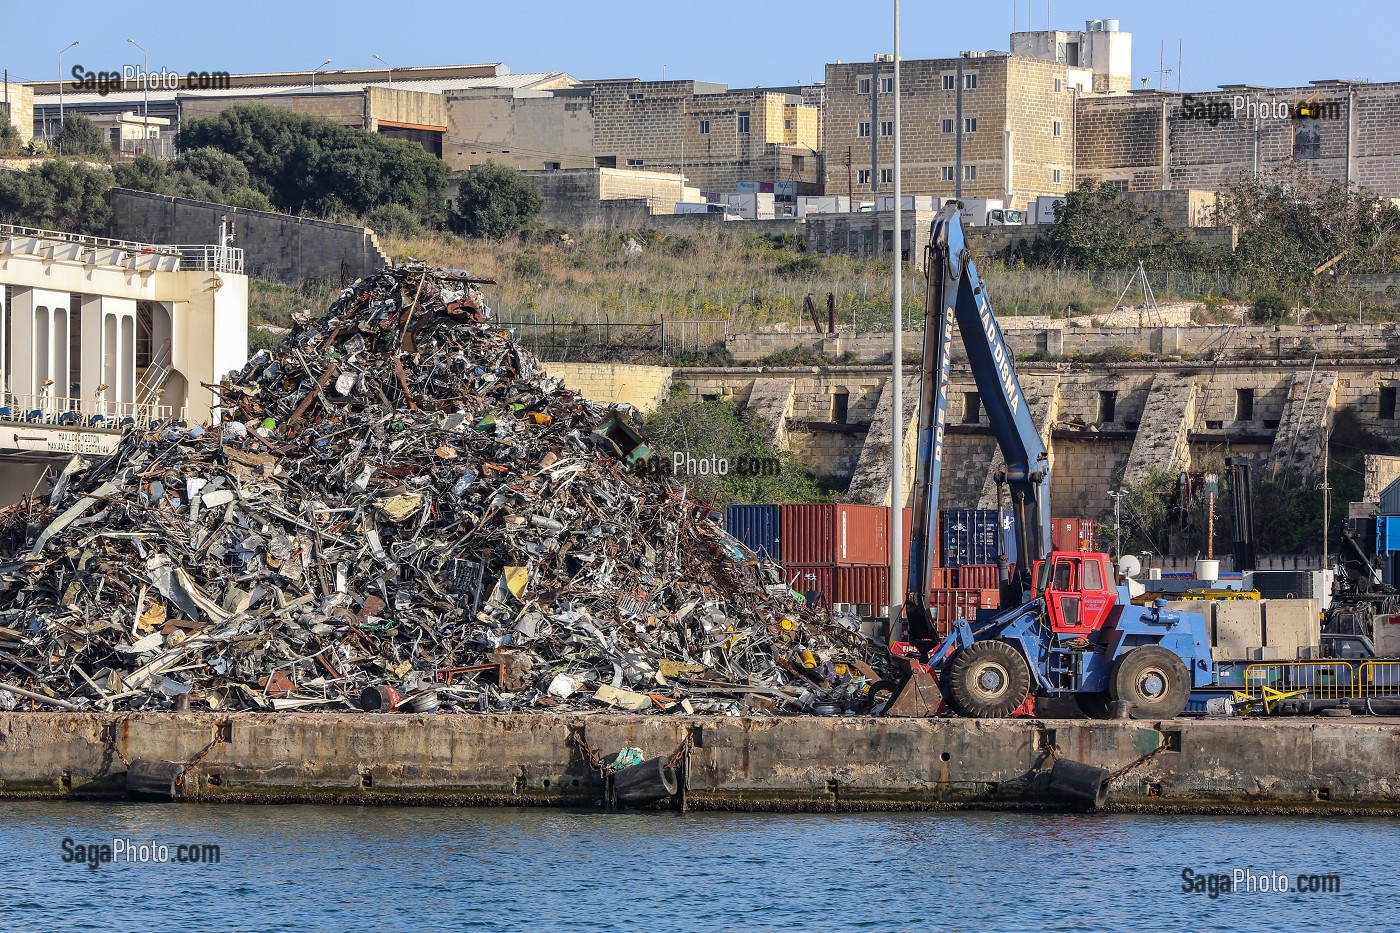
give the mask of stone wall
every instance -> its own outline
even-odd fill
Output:
[[[598,363],[544,362],[544,367],[550,375],[562,379],[566,386],[593,400],[609,404],[621,403],[630,405],[645,413],[655,410],[666,398],[671,390],[673,370],[666,367],[624,364]]]
[[[10,82],[5,86],[4,96],[0,96],[0,112],[4,113],[18,132],[21,143],[27,143],[34,137],[33,89],[17,82]]]
[[[187,245],[217,244],[221,218],[226,217],[235,227],[235,246],[244,250],[247,275],[293,284],[327,277],[346,282],[381,270],[388,262],[372,230],[366,228],[113,187],[107,195],[113,214],[113,237],[147,243]]]
[[[544,170],[554,164],[563,169],[590,168],[594,166],[593,142],[594,128],[591,97],[587,94],[563,92],[538,96],[518,96],[511,88],[446,91],[448,135],[444,143],[444,159],[453,170],[466,169],[493,160],[523,170]]]

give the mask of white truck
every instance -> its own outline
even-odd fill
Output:
[[[1006,208],[1002,199],[975,198],[964,198],[962,216],[973,226],[1001,226],[1022,225],[1025,221],[1025,211]]]

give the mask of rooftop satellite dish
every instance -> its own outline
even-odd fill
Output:
[[[1118,561],[1118,570],[1124,576],[1131,578],[1136,578],[1141,572],[1141,564],[1138,558],[1132,555],[1125,555]]]

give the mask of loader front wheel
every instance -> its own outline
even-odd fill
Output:
[[[948,668],[949,703],[960,715],[976,718],[1003,718],[1008,716],[1026,700],[1030,686],[1030,673],[1022,655],[1009,644],[999,641],[986,641],[973,644],[955,654]]]
[[[1112,699],[1128,701],[1131,705],[1130,714],[1133,719],[1171,719],[1180,714],[1186,707],[1191,689],[1190,674],[1185,664],[1177,654],[1159,645],[1144,645],[1129,650],[1115,661],[1110,678],[1110,695]]]

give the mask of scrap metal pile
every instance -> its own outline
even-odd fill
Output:
[[[684,491],[634,469],[650,453],[628,422],[629,411],[598,405],[565,388],[490,318],[473,277],[410,263],[357,282],[320,319],[298,314],[292,335],[216,388],[222,415],[211,428],[167,422],[129,433],[105,460],[73,459],[43,495],[0,510],[0,704],[85,709],[403,709],[835,712],[861,708],[884,651],[860,635],[855,620],[831,616],[795,601],[776,573],[730,539]]]

